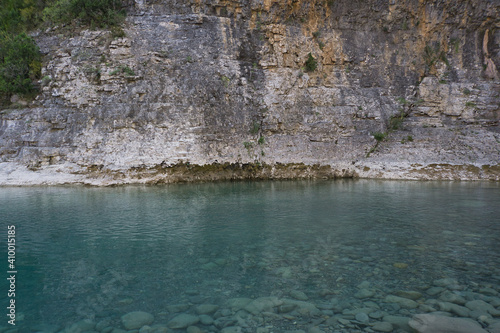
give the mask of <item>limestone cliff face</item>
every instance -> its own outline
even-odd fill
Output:
[[[79,182],[97,184],[236,178],[331,177],[343,176],[415,179],[500,179],[500,79],[500,4],[496,1],[368,0],[282,0],[233,0],[149,1],[138,0],[130,6],[123,37],[113,38],[111,32],[83,30],[67,36],[56,29],[37,34],[36,39],[45,56],[41,94],[27,108],[2,111],[0,115],[0,184],[26,184]]]

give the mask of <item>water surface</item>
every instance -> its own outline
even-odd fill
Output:
[[[318,306],[320,313],[288,313],[289,317],[257,318],[250,316],[242,331],[255,332],[255,327],[266,327],[271,322],[282,321],[306,330],[316,320],[324,318],[318,325],[325,331],[356,331],[366,327],[344,314],[352,326],[324,319],[341,316],[346,310],[366,307],[366,301],[388,314],[412,316],[423,308],[405,309],[386,302],[384,297],[402,291],[416,291],[423,294],[420,304],[434,297],[425,293],[435,281],[444,278],[456,279],[460,287],[454,293],[477,292],[483,287],[500,292],[500,185],[496,183],[349,181],[237,182],[156,186],[132,186],[105,188],[63,187],[0,188],[0,214],[5,236],[9,225],[16,225],[17,249],[17,327],[22,332],[59,331],[83,319],[107,322],[109,327],[121,328],[120,316],[132,311],[147,311],[155,316],[155,324],[166,324],[176,315],[169,306],[179,304],[190,305],[184,312],[194,314],[196,305],[204,303],[219,305],[221,312],[229,299],[275,296],[279,299],[290,298],[291,291],[299,291],[308,296],[307,302]],[[374,295],[364,298],[354,295],[362,289],[373,291]],[[205,331],[220,331],[222,327],[198,324]],[[2,291],[9,288],[3,278]],[[214,313],[214,319],[228,314]],[[281,312],[277,306],[268,312]],[[8,327],[6,320],[0,326]],[[1,305],[5,310],[6,300]]]

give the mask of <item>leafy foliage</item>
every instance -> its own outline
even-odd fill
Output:
[[[41,21],[41,16],[40,14],[45,5],[45,0],[2,0],[0,7],[0,30],[11,33],[17,33],[25,31],[33,27]]]
[[[379,142],[384,140],[387,134],[385,133],[380,132],[377,132],[373,133],[374,138]]]
[[[428,44],[424,49],[424,55],[423,57],[428,70],[432,69],[438,61],[442,61],[448,67],[450,67],[450,64],[446,57],[446,53],[444,51],[440,50],[440,45],[436,44],[432,46]]]
[[[308,58],[305,63],[305,67],[308,72],[312,72],[312,71],[316,70],[317,66],[317,62],[315,58],[313,57],[311,53],[309,53],[308,56]]]
[[[123,20],[125,16],[121,0],[55,0],[54,2],[43,10],[43,20],[57,24],[62,23],[69,23],[76,20],[85,25],[103,28],[112,27],[120,24]]]
[[[31,93],[36,89],[32,82],[40,78],[41,70],[41,56],[38,48],[32,38],[23,33],[15,35],[4,32],[0,32],[0,93],[4,98],[16,93],[25,94]]]

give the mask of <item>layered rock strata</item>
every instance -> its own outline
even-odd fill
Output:
[[[497,1],[359,1],[355,0],[275,1],[202,0],[182,1],[137,1],[130,4],[122,38],[106,30],[63,31],[60,27],[34,35],[45,58],[40,96],[23,108],[2,110],[0,114],[0,184],[85,183],[93,184],[152,183],[192,180],[263,178],[356,177],[405,179],[483,179],[500,180],[500,85],[498,69],[500,65],[500,6]]]

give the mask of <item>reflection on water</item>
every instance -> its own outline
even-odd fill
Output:
[[[17,232],[18,306],[18,328],[21,332],[96,331],[104,333],[126,328],[120,316],[133,311],[146,311],[154,316],[151,331],[177,327],[171,320],[180,313],[190,315],[194,325],[203,331],[218,332],[230,327],[243,332],[279,332],[292,329],[310,329],[311,325],[326,332],[354,332],[381,328],[382,323],[390,323],[386,331],[405,331],[406,327],[396,325],[388,315],[410,318],[413,314],[440,311],[456,316],[478,318],[465,303],[482,297],[500,312],[500,253],[500,185],[493,183],[445,183],[374,181],[252,182],[172,185],[153,187],[132,186],[109,188],[66,187],[0,188],[0,213],[3,225],[15,224]],[[248,305],[234,306],[234,299],[260,300],[256,310]],[[482,325],[486,327],[499,317],[484,309]],[[462,297],[466,302],[445,299],[448,293]],[[217,306],[206,313],[198,308],[200,304]],[[91,327],[78,328],[84,318]],[[460,307],[447,309],[452,303]],[[404,300],[387,297],[397,295]],[[4,280],[2,290],[8,289]]]

